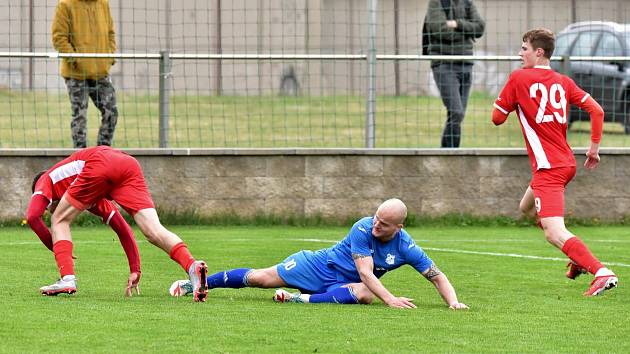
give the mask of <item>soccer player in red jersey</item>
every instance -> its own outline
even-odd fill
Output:
[[[26,220],[31,228],[49,250],[53,251],[52,235],[42,218],[47,209],[53,214],[61,197],[76,178],[78,173],[75,160],[67,158],[55,165],[49,170],[38,173],[33,180],[32,190],[33,194],[26,213]],[[95,215],[100,216],[104,224],[108,224],[117,234],[128,260],[130,271],[125,294],[130,297],[134,288],[139,295],[139,283],[141,275],[139,253],[134,237],[133,232],[113,203],[105,199],[100,199],[89,211]],[[76,285],[71,283],[46,289],[45,295],[56,295],[60,293],[75,293]]]
[[[523,42],[519,53],[523,63],[523,68],[513,72],[494,104],[492,119],[495,126],[505,122],[509,113],[516,110],[522,129],[532,169],[532,179],[520,203],[520,209],[524,214],[537,217],[538,224],[544,231],[547,241],[564,252],[570,260],[567,278],[574,279],[582,273],[588,272],[596,276],[584,296],[601,295],[604,291],[616,287],[618,280],[615,274],[601,263],[581,240],[566,229],[564,222],[564,195],[565,187],[576,174],[576,161],[566,138],[568,109],[567,104],[574,104],[589,113],[591,122],[591,143],[586,155],[585,168],[590,169],[596,168],[600,160],[598,152],[602,133],[604,113],[600,105],[569,78],[550,69],[550,59],[555,47],[555,36],[550,30],[542,28],[528,31],[523,36]]]
[[[77,177],[61,198],[52,216],[53,251],[62,279],[49,287],[54,287],[68,279],[74,284],[74,265],[72,257],[72,243],[70,224],[83,210],[91,208],[100,200],[104,198],[113,200],[132,216],[149,242],[162,249],[187,272],[194,288],[193,301],[204,302],[207,295],[207,264],[203,261],[194,259],[187,247],[179,237],[161,225],[139,163],[135,158],[121,151],[105,146],[99,146],[80,150],[67,158],[74,162],[74,167],[78,172]],[[42,291],[48,288],[43,286]]]

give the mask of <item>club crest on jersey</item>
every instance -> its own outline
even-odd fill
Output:
[[[390,254],[388,253],[385,261],[387,264],[392,265],[395,263],[395,255]]]

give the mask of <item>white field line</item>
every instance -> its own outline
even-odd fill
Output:
[[[427,250],[439,252],[443,252],[465,254],[482,255],[500,257],[506,257],[519,258],[541,260],[547,260],[556,261],[567,262],[567,258],[549,257],[526,255],[511,253],[502,253],[490,252],[472,251],[455,249],[451,249],[428,247],[422,247],[423,250]],[[312,239],[291,239],[294,241],[316,242],[325,243],[336,243],[330,240]],[[619,263],[615,262],[602,262],[603,264],[611,266],[630,267],[630,264]]]
[[[467,254],[501,257],[507,257],[528,259],[557,261],[566,262],[567,258],[537,256],[508,253],[486,252],[444,248],[422,247],[425,250],[440,252]],[[334,244],[339,241],[311,238],[305,239],[288,239],[289,241],[293,241]],[[23,245],[40,244],[40,241],[19,241],[17,242],[0,242],[0,246],[8,246]],[[116,243],[116,241],[89,241],[87,240],[83,241],[79,240],[74,242],[80,244],[107,244]],[[630,264],[614,262],[601,262],[605,265],[623,267],[630,267]],[[227,239],[225,240],[240,242],[245,241],[260,242],[260,240],[248,238],[241,238],[237,239]],[[137,240],[138,243],[146,242],[143,240]],[[431,240],[419,240],[425,242],[431,242]],[[498,240],[495,242],[503,242],[506,240]],[[609,240],[612,241],[623,241],[621,240]],[[444,241],[436,241],[440,243]],[[277,240],[272,241],[277,242]]]

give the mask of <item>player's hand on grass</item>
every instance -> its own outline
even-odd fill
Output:
[[[394,297],[387,305],[394,308],[416,308],[416,304],[413,304],[413,299],[408,298],[404,297]]]
[[[469,308],[466,304],[457,302],[458,303],[451,304],[449,307],[449,309],[458,310],[465,309],[469,309]]]
[[[129,276],[127,285],[125,293],[125,296],[130,297],[132,296],[132,290],[135,289],[136,295],[140,295],[139,282],[141,277],[141,273],[139,272],[131,272]]]

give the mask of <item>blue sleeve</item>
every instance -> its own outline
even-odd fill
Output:
[[[433,263],[433,262],[419,246],[414,243],[410,244],[406,254],[406,262],[414,268],[419,272],[422,273],[428,270]]]
[[[350,244],[350,248],[351,254],[356,254],[366,256],[372,256],[370,249],[369,241],[369,237],[371,237],[370,230],[361,225],[357,223],[353,226],[348,235],[348,237]]]

